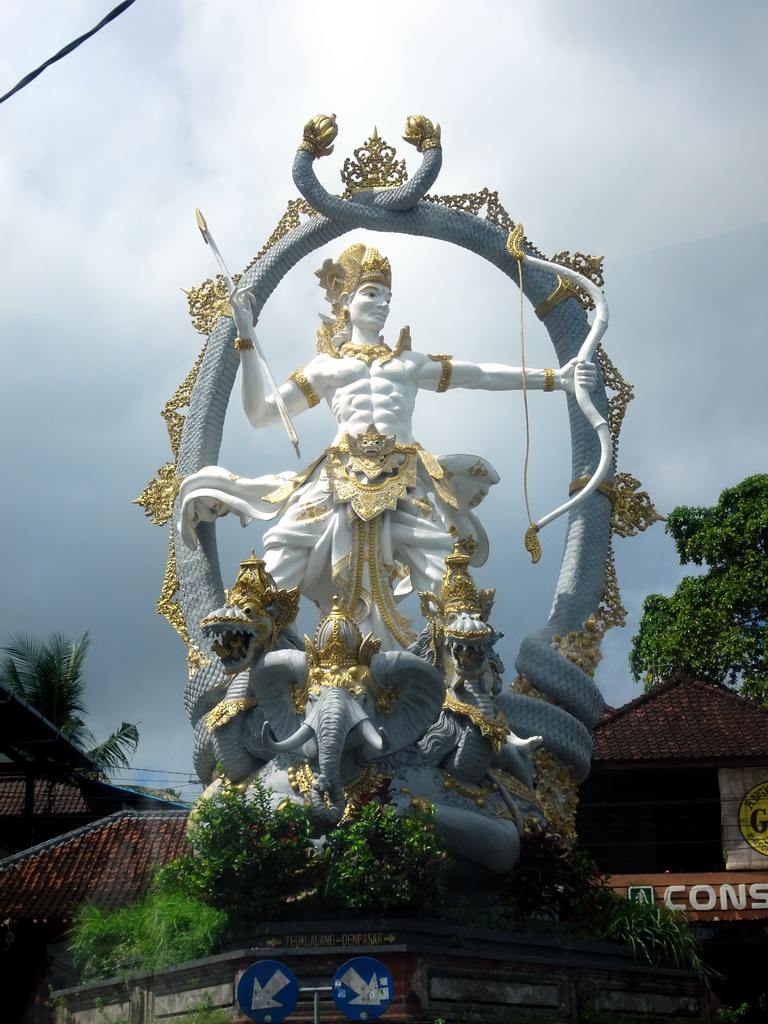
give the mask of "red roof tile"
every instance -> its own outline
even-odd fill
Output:
[[[59,776],[55,778],[27,779],[21,775],[10,778],[0,778],[0,816],[16,816],[28,814],[39,815],[60,815],[87,814],[91,809],[82,791],[81,782],[73,777]],[[31,791],[31,806],[27,808],[28,785]]]
[[[704,761],[708,763],[718,760],[740,761],[768,760],[768,708],[724,689],[693,679],[677,677],[653,688],[622,707],[603,716],[594,729],[593,763],[652,761]]]
[[[114,909],[130,903],[148,889],[156,866],[167,863],[186,851],[186,828],[188,811],[148,812],[120,811],[108,817],[0,861],[0,918],[63,918],[70,914],[74,906],[88,901],[105,909]]]

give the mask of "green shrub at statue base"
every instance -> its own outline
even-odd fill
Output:
[[[628,902],[614,893],[585,851],[565,848],[558,836],[543,828],[530,828],[524,838],[523,855],[490,919],[481,917],[467,906],[447,910],[444,901],[450,859],[434,827],[431,813],[415,809],[403,817],[372,799],[357,809],[356,816],[320,838],[311,810],[288,805],[273,811],[267,790],[256,786],[245,795],[236,789],[225,789],[198,804],[190,819],[189,838],[192,851],[158,871],[153,891],[131,906],[110,913],[87,905],[77,913],[71,949],[82,980],[96,980],[150,970],[216,954],[226,936],[256,922],[346,915],[416,917],[458,921],[461,914],[471,915],[462,923],[511,931],[528,931],[549,921],[579,937],[626,944],[653,963],[668,963],[707,976],[698,946],[682,913]]]
[[[290,805],[272,810],[268,792],[257,786],[244,795],[236,789],[226,789],[198,804],[190,819],[189,839],[192,852],[158,870],[153,891],[129,907],[110,912],[88,905],[77,911],[71,950],[82,980],[93,980],[159,968],[214,953],[227,932],[257,921],[310,917],[324,914],[423,916],[437,913],[442,906],[449,860],[442,840],[435,834],[431,814],[415,810],[399,818],[391,808],[372,801],[361,807],[357,819],[329,832],[324,842],[316,837],[317,830],[311,810]]]
[[[75,965],[82,980],[89,981],[115,977],[125,977],[135,972],[156,970],[171,965],[208,956],[219,947],[229,925],[227,913],[207,906],[196,899],[182,895],[162,895],[152,892],[130,906],[112,911],[105,911],[93,906],[84,906],[75,914],[76,924],[70,948]]]

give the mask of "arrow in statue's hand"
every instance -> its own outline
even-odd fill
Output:
[[[254,330],[251,325],[248,334],[262,366],[263,371],[273,395],[276,407],[295,450],[297,457],[301,458],[298,439],[282,396],[272,374]],[[197,207],[195,211],[197,224],[204,240],[210,247],[218,263],[226,284],[230,297],[235,287],[232,278],[220,252],[209,230],[205,218]]]

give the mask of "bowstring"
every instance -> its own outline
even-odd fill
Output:
[[[529,526],[533,525],[530,509],[528,489],[528,470],[530,451],[530,430],[527,385],[525,363],[524,310],[523,277],[522,273],[523,263],[522,259],[518,259],[519,289],[520,300],[519,309],[519,326],[521,374],[524,412],[525,438],[523,476],[523,487],[525,508]]]

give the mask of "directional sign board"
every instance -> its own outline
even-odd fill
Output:
[[[252,1020],[264,1024],[273,1024],[284,1019],[295,1008],[299,993],[297,981],[292,972],[283,964],[270,960],[263,960],[255,963],[246,969],[237,985],[237,999],[242,1010]]]
[[[392,1000],[394,992],[393,979],[387,968],[377,960],[366,957],[358,957],[348,961],[340,967],[334,978],[332,986],[332,994],[337,1009],[354,1020],[365,1021],[379,1016],[387,1009]]]

